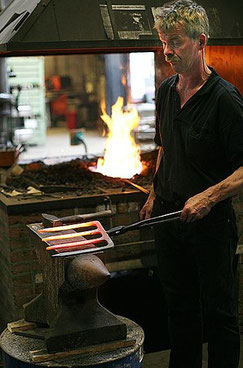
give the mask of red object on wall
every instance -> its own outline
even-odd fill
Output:
[[[61,79],[59,75],[55,75],[50,78],[51,80],[52,85],[54,90],[60,90],[61,88]]]
[[[67,115],[67,125],[68,129],[75,129],[76,127],[77,115],[75,111],[71,111],[73,112],[69,112]]]
[[[53,100],[51,102],[51,111],[53,115],[66,115],[67,113],[67,96],[64,94],[57,97]]]

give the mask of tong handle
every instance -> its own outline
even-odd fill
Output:
[[[181,210],[179,211],[178,211],[162,215],[161,215],[144,220],[141,221],[140,224],[139,228],[153,225],[161,223],[170,222],[180,218],[180,216],[182,212],[182,210]]]
[[[138,227],[137,228],[139,229],[148,226],[154,225],[160,223],[170,222],[175,220],[179,218],[181,213],[182,213],[182,210],[174,212],[172,212],[167,214],[161,215],[154,217],[148,219],[142,220],[136,223]]]
[[[135,223],[125,226],[119,226],[115,228],[109,230],[106,232],[110,235],[119,235],[128,231],[133,230],[137,230],[144,227],[154,225],[160,223],[170,222],[175,220],[179,218],[181,213],[182,213],[182,209],[178,211],[162,215],[139,221]]]

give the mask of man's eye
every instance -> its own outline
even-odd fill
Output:
[[[181,43],[180,41],[173,41],[172,43],[172,47],[175,48],[176,48],[180,47]]]

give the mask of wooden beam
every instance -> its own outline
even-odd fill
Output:
[[[72,356],[76,355],[87,354],[93,354],[111,351],[121,348],[126,348],[135,345],[136,341],[137,340],[133,339],[131,340],[123,340],[106,343],[97,345],[92,345],[73,350],[53,353],[48,353],[47,350],[40,350],[30,351],[29,353],[32,361],[35,362],[44,362]]]

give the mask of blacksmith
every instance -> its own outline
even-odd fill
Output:
[[[239,91],[230,83],[222,79],[212,67],[208,66],[205,60],[205,49],[209,35],[209,25],[206,10],[191,0],[178,0],[164,5],[157,9],[155,25],[162,43],[166,61],[171,65],[175,74],[162,82],[157,92],[157,120],[155,142],[160,146],[157,163],[157,170],[149,197],[141,212],[141,219],[183,209],[179,221],[158,225],[155,229],[155,238],[160,275],[168,304],[169,328],[171,343],[170,368],[201,368],[203,334],[208,338],[208,368],[237,368],[239,364],[240,338],[234,289],[237,262],[235,255],[238,240],[235,216],[230,199],[243,189],[243,102]]]

